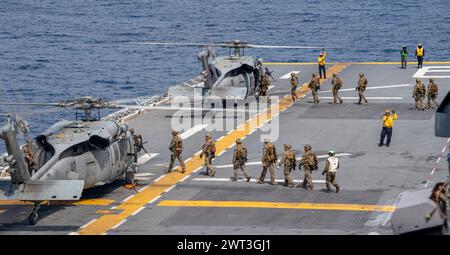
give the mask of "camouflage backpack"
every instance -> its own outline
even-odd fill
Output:
[[[296,160],[295,155],[292,151],[288,151],[286,154],[286,161],[291,164],[293,165],[293,169],[297,168],[296,167]]]
[[[429,91],[430,94],[436,94],[438,90],[437,85],[434,83],[433,82],[430,86]]]
[[[335,82],[336,88],[337,89],[341,89],[343,82],[341,78],[336,78]]]
[[[237,157],[241,159],[243,159],[247,158],[247,151],[245,147],[243,146],[239,146],[236,148],[237,152]]]
[[[215,144],[213,141],[209,149],[213,159],[214,158],[215,158],[216,149]]]
[[[312,170],[316,170],[318,169],[317,164],[316,158],[314,154],[310,152],[308,152],[305,154],[305,158],[306,164],[308,169]]]

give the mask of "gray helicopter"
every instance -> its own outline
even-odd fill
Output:
[[[57,103],[0,102],[0,105],[18,105],[49,106],[76,109],[76,116],[75,121],[61,120],[33,139],[28,136],[28,125],[25,120],[19,117],[9,118],[6,124],[0,128],[0,139],[4,140],[7,152],[5,156],[0,156],[0,166],[5,165],[6,171],[10,176],[9,180],[0,180],[0,200],[17,200],[34,202],[34,208],[28,219],[31,225],[36,225],[38,218],[38,210],[42,201],[65,200],[79,200],[84,189],[105,185],[119,179],[124,179],[126,184],[130,184],[134,187],[135,181],[134,174],[139,171],[138,156],[142,151],[149,154],[145,148],[142,136],[137,134],[125,124],[111,118],[101,118],[100,113],[101,109],[155,110],[182,111],[189,112],[194,111],[233,112],[242,111],[237,109],[214,109],[187,107],[148,105],[130,105],[122,104],[118,101],[105,101],[100,98],[82,97]],[[18,140],[20,133],[26,138],[26,143],[20,147]],[[248,113],[250,110],[241,110]],[[93,117],[95,110],[97,116]]]
[[[202,74],[190,81],[182,84],[170,87],[168,93],[169,97],[174,98],[178,96],[187,97],[191,99],[195,97],[206,99],[212,96],[224,99],[239,100],[245,100],[248,96],[257,95],[262,74],[266,74],[274,80],[272,73],[266,66],[263,70],[263,60],[253,56],[245,56],[245,48],[252,48],[296,49],[320,49],[323,47],[295,46],[257,45],[237,40],[220,43],[209,43],[204,44],[192,43],[137,42],[132,44],[146,45],[173,46],[203,47],[206,48],[199,53],[198,58],[202,65]],[[213,47],[220,47],[229,49],[229,54],[226,56],[216,56]]]
[[[63,120],[53,125],[43,133],[32,139],[28,135],[28,123],[19,117],[15,119],[8,118],[7,124],[0,128],[0,138],[5,141],[7,152],[3,159],[11,180],[0,180],[0,200],[18,200],[34,202],[34,208],[28,219],[31,225],[37,224],[38,216],[38,210],[42,201],[65,200],[80,200],[82,190],[110,183],[121,178],[125,179],[125,183],[134,184],[134,173],[138,171],[137,155],[143,147],[142,136],[137,135],[126,125],[113,120],[100,119],[100,109],[109,108],[122,108],[115,103],[102,100],[98,98],[84,97],[73,100],[65,101],[58,103],[18,103],[22,105],[52,106],[77,109],[76,121]],[[27,140],[23,146],[19,146],[17,137],[21,132]],[[92,116],[92,110],[97,110],[97,119]],[[85,113],[79,121],[79,110]],[[17,103],[1,103],[5,104],[19,104]]]

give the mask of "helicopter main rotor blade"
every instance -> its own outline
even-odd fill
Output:
[[[184,107],[162,106],[148,106],[126,105],[120,105],[120,107],[127,108],[135,109],[152,110],[157,110],[178,111],[202,111],[223,112],[233,112],[231,113],[240,112],[259,113],[260,111],[247,109],[233,108],[213,108],[191,107]]]
[[[178,46],[197,47],[202,47],[213,46],[224,47],[229,46],[228,44],[224,44],[206,43],[185,43],[167,42],[131,42],[131,44],[142,45],[148,45],[167,46]]]
[[[28,103],[12,102],[0,102],[0,105],[22,105],[39,106],[55,106],[60,107],[60,103]]]
[[[322,49],[323,47],[305,46],[291,46],[273,45],[262,45],[250,44],[245,45],[249,48],[266,48],[283,49]]]

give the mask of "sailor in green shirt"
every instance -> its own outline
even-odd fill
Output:
[[[407,65],[407,61],[408,51],[406,50],[406,46],[402,46],[402,50],[400,51],[401,59],[401,67],[402,69],[406,69]]]

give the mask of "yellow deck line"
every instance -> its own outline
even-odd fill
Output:
[[[364,65],[401,65],[401,62],[397,62],[393,61],[395,62],[331,62],[327,63],[327,65],[338,64],[346,64],[359,65],[357,64]],[[265,62],[262,64],[267,65],[317,65],[317,63],[315,62]],[[429,64],[450,64],[450,61],[424,61],[424,65]],[[407,61],[408,65],[413,65],[417,64],[417,61],[410,61],[412,62],[408,62]]]
[[[102,206],[106,206],[111,204],[116,200],[104,199],[80,199],[82,200],[74,201],[53,201],[52,200],[51,205],[87,205]],[[2,200],[4,201],[0,201],[0,205],[31,205],[34,203],[32,202],[28,202],[16,200]],[[44,202],[43,205],[48,204],[48,202]]]
[[[164,200],[157,204],[157,206],[168,207],[210,207],[233,208],[261,208],[284,209],[320,210],[350,211],[369,211],[388,212],[392,212],[395,210],[395,206],[381,205],[353,204],[345,204],[323,203],[299,203],[277,202],[246,201],[204,201],[168,200]]]
[[[100,217],[96,221],[85,228],[78,231],[79,234],[92,235],[99,235],[105,233],[124,220],[151,201],[184,178],[186,175],[190,174],[195,170],[203,166],[204,161],[198,154],[192,156],[191,160],[186,163],[186,173],[182,174],[178,172],[172,172],[153,184],[149,186],[131,198],[117,206],[116,209],[123,211],[114,215],[104,215]],[[291,106],[292,104],[290,95],[286,95],[277,102],[271,105],[267,111],[257,114],[243,124],[241,128],[232,131],[221,140],[216,142],[216,154],[218,155],[232,145],[237,138],[243,138],[258,127],[259,125],[272,119],[274,115]],[[332,73],[337,73],[347,67],[347,64],[337,64],[328,69]],[[305,95],[308,91],[307,87],[303,86],[297,90],[298,96]],[[323,83],[325,80],[321,80]]]

